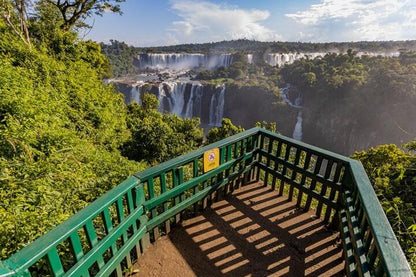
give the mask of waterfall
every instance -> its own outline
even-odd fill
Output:
[[[135,102],[141,105],[141,101],[140,88],[138,85],[133,85],[130,92],[130,103]]]
[[[219,92],[216,92],[212,94],[210,105],[209,120],[209,125],[214,126],[221,126],[222,121],[223,117],[225,100],[225,85],[224,85]]]
[[[202,106],[202,102],[203,86],[200,84],[192,84],[190,95],[190,96],[186,105],[186,109],[184,117],[187,118],[191,118],[198,115],[195,114],[201,114]],[[196,110],[197,112],[194,111]]]
[[[298,113],[297,120],[294,131],[292,137],[297,140],[301,141],[302,139],[302,123],[303,119],[302,117],[302,113],[301,109]]]
[[[181,117],[183,117],[183,113],[185,102],[185,91],[187,83],[183,83],[179,82],[180,83],[174,82],[176,83],[169,84],[170,88],[170,95],[171,103],[169,111],[171,113],[173,113]]]
[[[167,97],[165,89],[165,85],[164,83],[160,83],[158,87],[158,95],[159,107],[159,111],[162,113],[166,111],[170,112],[170,111],[172,108],[173,104],[171,98]]]
[[[141,69],[149,68],[156,69],[169,68],[179,70],[184,69],[193,68],[205,63],[205,55],[196,53],[197,54],[183,53],[161,53],[157,54],[139,54],[137,57],[138,67]]]
[[[212,92],[210,85],[208,88],[197,82],[190,82],[176,81],[166,82],[159,83],[156,91],[152,89],[151,92],[157,96],[159,103],[158,111],[175,114],[182,118],[189,118],[198,117],[201,119],[201,123],[211,126],[221,126],[224,112],[225,100],[225,85],[214,88]],[[131,89],[131,95],[139,95],[138,86]]]
[[[253,62],[253,54],[247,54],[247,56],[248,64],[252,64]]]
[[[286,87],[280,89],[282,93],[282,97],[284,102],[288,104],[290,106],[299,110],[297,117],[297,121],[293,132],[292,137],[297,140],[301,141],[302,139],[303,132],[302,131],[302,123],[303,119],[302,114],[302,95],[299,93],[297,97],[294,102],[293,104],[291,100],[290,99],[289,94],[291,86],[290,84],[287,84]]]
[[[278,66],[280,67],[285,64],[291,64],[298,60],[302,58],[306,58],[313,59],[318,57],[322,57],[327,53],[269,53],[266,59],[266,62],[270,64],[272,66]]]
[[[140,90],[141,88],[144,84],[144,82],[140,81],[139,80],[136,84],[132,85],[132,87],[130,91],[129,100],[129,104],[133,102],[135,102],[139,104],[139,105],[143,104],[141,102],[141,96],[142,92]]]
[[[206,68],[211,69],[222,66],[227,67],[231,64],[232,60],[232,54],[211,54],[209,55],[198,53],[143,53],[137,55],[136,59],[137,65],[139,69],[144,69],[148,68],[155,69],[164,69],[183,70],[195,68],[201,65]]]

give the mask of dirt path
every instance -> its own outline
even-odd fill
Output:
[[[278,197],[277,192],[257,184],[252,184],[235,191],[233,195],[222,201],[213,204],[210,209],[198,216],[183,222],[181,226],[174,228],[168,237],[164,236],[152,245],[140,259],[136,267],[139,271],[137,276],[251,276],[344,276],[344,264],[342,256],[342,247],[337,240],[337,233],[333,233],[327,230],[319,219],[315,218],[313,213],[304,213],[296,208],[295,203],[289,201],[284,197]]]

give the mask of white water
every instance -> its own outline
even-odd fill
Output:
[[[290,106],[299,110],[297,117],[297,121],[292,135],[293,138],[300,141],[302,140],[303,131],[302,130],[302,123],[303,119],[302,114],[302,97],[300,93],[296,99],[295,98],[295,103],[292,103],[289,96],[290,89],[291,87],[289,83],[286,87],[280,89],[282,93],[282,97],[284,102],[288,104]]]
[[[253,54],[247,54],[247,56],[248,64],[252,64],[253,62]]]
[[[230,65],[232,61],[232,54],[221,54],[209,55],[198,53],[150,53],[148,54],[139,54],[137,57],[138,67],[141,69],[149,68],[154,69],[163,69],[182,70],[186,70],[202,66],[206,68],[210,69],[222,66],[226,67]]]
[[[302,141],[302,134],[303,136],[302,129],[302,123],[303,119],[302,117],[302,113],[301,109],[298,113],[297,120],[294,131],[292,137],[297,140]]]
[[[321,57],[325,56],[326,53],[320,53],[316,52],[318,53],[272,53],[268,54],[266,61],[268,63],[272,66],[278,66],[280,67],[285,64],[291,64],[297,60],[304,58],[315,59],[313,58]]]
[[[183,117],[183,111],[185,103],[184,94],[185,96],[186,83],[175,83],[177,82],[170,84],[170,88],[171,104],[169,111],[171,113],[173,113],[179,116],[179,117]]]
[[[224,110],[225,94],[225,84],[218,93],[218,91],[212,94],[210,106],[209,121],[209,125],[218,127],[221,126],[222,122],[223,114]]]
[[[287,64],[291,64],[298,60],[302,58],[306,58],[313,59],[323,57],[330,52],[312,52],[310,53],[272,53],[268,54],[266,58],[266,62],[273,66],[277,66],[281,67],[283,65]],[[394,57],[398,57],[400,54],[400,52],[357,52],[357,56],[360,57],[364,55],[373,56]]]
[[[209,97],[209,106],[205,108],[209,110],[208,118],[203,118],[203,101],[204,93],[209,93],[204,90],[204,86],[197,82],[164,82],[159,84],[159,91],[158,95],[159,105],[159,111],[163,112],[164,111],[175,114],[182,118],[200,117],[202,122],[206,122],[211,126],[221,126],[224,111],[225,97],[225,85],[216,89]],[[190,88],[188,100],[185,96],[188,88],[189,90]]]
[[[202,108],[202,102],[203,86],[200,84],[192,84],[190,96],[186,105],[186,111],[184,117],[187,118],[191,118],[195,116],[200,116]],[[196,109],[196,113],[194,115],[194,109]]]
[[[141,105],[141,95],[140,88],[145,84],[142,82],[137,82],[136,84],[132,86],[130,93],[130,100],[131,102],[135,102]]]

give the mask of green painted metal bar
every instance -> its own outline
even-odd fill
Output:
[[[78,261],[84,256],[82,255],[84,255],[82,247],[81,242],[77,233],[72,233],[70,236],[71,245],[72,251],[77,262]]]
[[[315,180],[326,185],[331,186],[333,185],[333,182],[324,178],[324,177],[313,173],[313,172],[308,171],[304,171],[300,168],[296,166],[295,167],[292,163],[288,162],[281,158],[272,156],[266,152],[259,150],[264,156],[270,156],[272,160],[276,163],[280,164],[289,169],[305,175],[305,176]],[[336,187],[339,190],[338,186]]]
[[[273,170],[272,169],[267,167],[263,164],[259,164],[259,167],[264,170],[269,170],[269,172],[276,175],[278,179],[280,179],[285,182],[296,187],[297,188],[305,194],[307,194],[311,199],[315,199],[322,202],[327,205],[333,208],[334,209],[339,210],[340,206],[335,202],[330,201],[326,196],[321,196],[321,195],[318,191],[314,190],[310,190],[309,187],[303,186],[302,186],[298,183],[294,181],[290,178],[286,176],[283,176],[281,173],[277,172],[273,172]]]
[[[249,166],[249,167],[241,169],[236,172],[230,174],[230,176],[224,179],[220,182],[204,189],[199,192],[198,194],[191,198],[189,198],[184,201],[173,207],[167,212],[162,214],[155,218],[150,220],[147,224],[148,230],[151,230],[159,225],[166,220],[174,216],[193,204],[198,201],[209,195],[213,192],[222,187],[235,177],[248,171],[252,165]]]
[[[366,173],[361,163],[357,161],[353,160],[350,163],[350,169],[353,181],[361,199],[363,205],[374,236],[380,257],[385,268],[385,272],[387,276],[413,276],[411,269],[403,253],[385,214],[380,205]]]
[[[92,266],[96,261],[97,256],[101,257],[104,253],[106,251],[115,244],[118,238],[122,236],[124,232],[140,218],[144,211],[143,207],[141,207],[128,216],[127,216],[125,220],[115,228],[110,231],[109,235],[104,238],[93,248],[76,264],[64,275],[69,276],[79,276],[80,272],[83,272]],[[127,252],[123,251],[123,247],[128,244],[124,244],[114,255],[112,259],[118,255],[123,254],[123,259]],[[143,237],[145,227],[143,226],[140,232],[136,234],[139,237]],[[107,266],[108,265],[100,267],[100,271],[106,270]],[[133,245],[138,241],[131,238],[128,240],[134,242]]]
[[[327,180],[329,179],[332,169],[333,164],[333,160],[328,160],[325,171],[324,175],[324,179]],[[326,182],[322,182],[321,189],[321,193],[320,191],[321,196],[325,196],[327,191],[328,185]],[[322,202],[319,202],[317,207],[316,210],[316,215],[317,217],[321,217],[322,209],[323,207]],[[332,187],[331,185],[330,187]]]
[[[160,164],[148,169],[134,174],[135,177],[142,180],[159,175],[160,173],[164,171],[166,172],[171,170],[179,164],[186,164],[192,161],[196,157],[202,157],[203,153],[214,148],[219,148],[233,144],[243,139],[251,136],[256,134],[262,130],[256,127],[235,135],[231,136],[227,138],[212,144],[206,146],[194,151],[189,153]]]
[[[217,168],[208,172],[205,174],[195,178],[195,179],[188,181],[184,183],[179,186],[177,186],[160,196],[147,201],[143,204],[147,210],[153,209],[158,206],[164,202],[176,197],[185,191],[205,181],[230,168],[236,164],[246,160],[252,157],[253,153],[252,151],[251,153],[247,153],[242,157],[238,159],[234,159],[223,164]]]
[[[95,229],[93,225],[92,221],[88,221],[84,227],[85,227],[85,229],[89,243],[90,243],[91,249],[93,249],[97,246],[98,242],[98,238],[96,234]],[[102,256],[97,256],[95,261],[97,262],[99,269],[101,269],[104,265],[105,264]]]
[[[64,272],[64,271],[60,258],[56,249],[51,249],[48,253],[47,255],[49,263],[51,267],[53,275],[59,277],[59,276],[63,276]]]
[[[32,243],[15,254],[9,259],[14,265],[13,271],[18,272],[23,272],[47,254],[50,250],[54,248],[69,237],[73,233],[84,226],[86,222],[90,221],[102,212],[103,209],[107,207],[117,199],[123,195],[135,185],[138,183],[138,179],[134,177],[130,177],[119,185],[102,196],[88,206],[81,210],[75,215]]]
[[[309,166],[311,159],[311,153],[306,153],[306,155],[303,167],[302,166],[301,176],[302,174],[301,179],[300,186],[305,186],[307,174],[306,175],[306,170]],[[297,200],[297,204],[295,204],[299,207],[301,206],[301,202],[303,197],[303,191],[300,190],[299,193]],[[333,191],[335,191],[334,189]]]

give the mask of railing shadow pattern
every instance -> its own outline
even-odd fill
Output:
[[[312,213],[305,213],[296,206],[296,202],[290,201],[285,196],[278,196],[277,192],[258,183],[254,183],[243,187],[221,201],[212,204],[211,208],[199,215],[183,222],[181,226],[176,227],[169,236],[169,240],[163,240],[157,243],[154,249],[144,255],[137,265],[139,272],[138,276],[161,276],[169,273],[173,274],[205,276],[344,276],[344,261],[342,257],[342,248],[339,234],[328,230],[320,219],[316,218]],[[167,260],[163,260],[162,248],[164,253],[169,252],[172,256]],[[187,272],[178,260],[183,260],[189,267]]]

